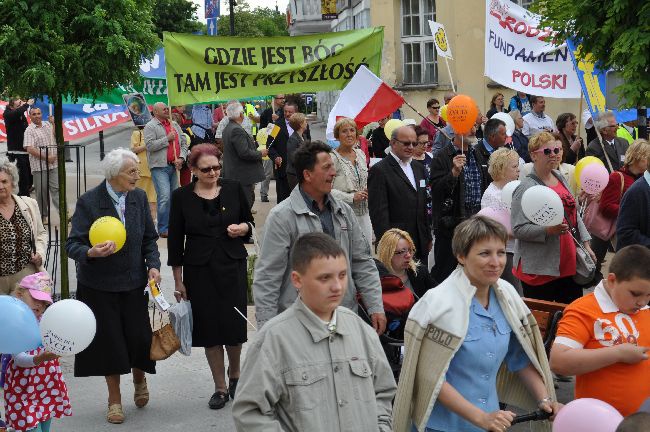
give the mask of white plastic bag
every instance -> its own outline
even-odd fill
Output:
[[[189,301],[181,300],[180,303],[173,304],[168,310],[172,327],[181,342],[181,346],[179,352],[187,356],[191,355],[192,339],[192,332],[193,322],[192,318],[191,305]]]

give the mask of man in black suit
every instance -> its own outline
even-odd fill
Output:
[[[432,239],[426,211],[426,176],[423,164],[412,164],[412,158],[414,147],[418,144],[414,127],[404,126],[393,131],[390,143],[390,155],[374,165],[369,171],[368,184],[368,200],[370,215],[377,242],[389,228],[399,228],[409,233],[416,247],[416,258],[426,264],[431,246]]]
[[[616,136],[618,125],[613,112],[607,111],[600,113],[594,123],[595,128],[599,131],[602,138],[602,142],[597,138],[591,141],[588,145],[586,152],[586,156],[594,156],[600,159],[608,170],[611,172],[607,158],[608,157],[611,164],[611,169],[618,170],[624,165],[625,158],[625,154],[629,146],[627,140]],[[607,152],[607,157],[605,155],[603,149]]]
[[[274,162],[274,176],[276,180],[276,186],[277,202],[280,203],[289,196],[290,191],[287,179],[286,169],[287,161],[287,142],[293,131],[288,122],[291,116],[298,111],[298,107],[295,102],[289,101],[285,103],[283,110],[284,116],[273,123],[280,127],[280,131],[275,138],[269,137],[267,143],[268,151],[270,159]]]
[[[268,150],[257,151],[257,146],[252,137],[245,131],[241,125],[244,119],[244,110],[240,103],[236,102],[228,105],[226,109],[226,114],[229,118],[229,122],[223,130],[222,138],[224,147],[222,178],[238,180],[242,185],[251,208],[252,208],[255,198],[255,183],[263,181],[265,177],[262,164],[262,158],[268,154]]]

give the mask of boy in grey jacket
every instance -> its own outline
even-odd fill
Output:
[[[293,247],[291,281],[300,293],[294,304],[263,327],[252,342],[245,359],[233,409],[233,415],[237,431],[253,432],[258,431],[338,431],[371,432],[392,430],[392,400],[396,391],[396,383],[376,333],[353,312],[340,306],[348,284],[348,266],[344,250],[329,236],[322,233],[308,233],[299,238]]]

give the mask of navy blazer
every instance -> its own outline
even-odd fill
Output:
[[[204,208],[202,201],[194,192],[195,183],[191,183],[175,190],[172,194],[169,225],[168,250],[168,266],[203,265],[208,262],[216,248],[220,247],[228,257],[234,260],[244,259],[248,256],[244,243],[252,236],[253,220],[250,208],[241,184],[235,180],[220,179],[221,190],[219,195],[223,222],[219,225],[212,225]],[[227,225],[243,223],[249,223],[250,229],[246,236],[233,238],[229,237],[226,231]]]
[[[66,243],[66,250],[69,256],[77,262],[77,279],[79,283],[100,291],[122,292],[140,288],[144,289],[148,281],[148,270],[152,268],[160,269],[161,263],[156,241],[158,237],[150,212],[146,192],[137,188],[127,194],[125,215],[126,241],[122,249],[106,258],[88,258],[87,253],[91,247],[89,239],[89,230],[94,221],[103,216],[110,216],[120,219],[111,199],[105,181],[96,187],[86,192],[78,199],[72,221],[72,228]]]

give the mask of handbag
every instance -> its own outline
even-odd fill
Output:
[[[150,352],[150,359],[156,361],[165,360],[181,348],[181,343],[171,324],[169,323],[163,325],[163,319],[162,312],[158,312],[160,319],[161,328],[153,331]],[[152,328],[155,328],[155,318],[157,310],[154,309],[152,321]]]
[[[599,203],[592,200],[587,206],[583,215],[583,221],[588,231],[593,235],[604,241],[610,240],[614,235],[616,231],[616,219],[610,219],[603,215],[599,208]],[[623,174],[619,171],[615,171],[621,176],[621,182],[620,195],[622,198],[624,186],[624,179]]]
[[[576,273],[572,278],[575,283],[579,285],[588,285],[593,281],[596,270],[596,264],[587,251],[581,241],[579,241],[580,235],[579,231],[574,227],[572,225],[569,216],[565,211],[565,218],[569,227],[569,231],[576,245]]]

